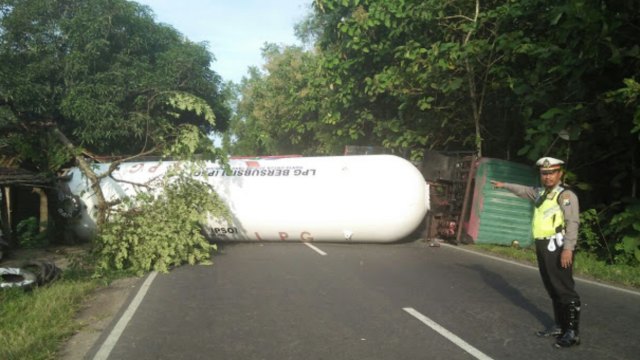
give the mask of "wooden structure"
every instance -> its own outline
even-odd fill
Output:
[[[52,187],[53,183],[51,178],[41,174],[37,174],[23,169],[15,168],[0,167],[0,223],[2,232],[2,236],[7,243],[12,244],[16,241],[14,234],[17,225],[20,221],[33,216],[37,216],[40,224],[40,231],[44,231],[49,218],[47,194],[44,189]]]

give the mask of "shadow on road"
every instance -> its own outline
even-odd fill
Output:
[[[543,311],[535,305],[528,299],[516,288],[511,285],[499,274],[492,271],[488,270],[482,266],[476,265],[466,266],[468,265],[463,265],[463,266],[480,274],[485,283],[503,296],[517,306],[528,312],[544,326],[551,326],[554,322],[550,315]]]

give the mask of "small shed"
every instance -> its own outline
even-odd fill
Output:
[[[48,200],[47,195],[44,189],[52,187],[52,182],[51,178],[45,175],[31,172],[23,169],[17,168],[0,167],[0,227],[5,241],[13,242],[13,235],[19,222],[29,217],[37,217],[41,225],[39,231],[43,231],[48,220]]]
[[[534,167],[504,160],[489,158],[481,158],[477,163],[475,182],[467,226],[467,233],[475,243],[487,244],[512,245],[515,240],[523,247],[527,247],[533,244],[533,239],[531,229],[531,223],[533,212],[533,204],[527,199],[519,198],[510,192],[503,189],[494,189],[490,182],[492,180],[519,184],[536,187],[540,186],[538,173]]]

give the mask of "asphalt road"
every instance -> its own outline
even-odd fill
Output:
[[[578,280],[577,289],[582,298],[581,345],[570,349],[553,349],[553,340],[537,338],[534,333],[552,322],[550,304],[536,269],[499,260],[449,246],[434,248],[416,242],[396,245],[350,244],[314,244],[316,250],[301,243],[249,243],[225,245],[214,259],[214,266],[184,266],[165,274],[152,275],[128,301],[128,305],[90,352],[91,359],[306,359],[626,359],[638,359],[640,355],[640,295]]]

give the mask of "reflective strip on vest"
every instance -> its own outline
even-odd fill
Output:
[[[560,187],[550,193],[547,197],[539,207],[534,207],[533,224],[532,226],[533,232],[534,239],[547,238],[557,233],[556,228],[561,225],[564,226],[564,215],[558,203],[558,196],[564,189]],[[539,196],[542,196],[543,192],[542,190]]]

